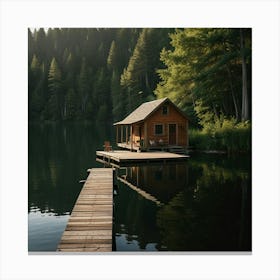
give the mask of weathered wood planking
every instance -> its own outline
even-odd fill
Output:
[[[186,155],[181,155],[173,153],[167,152],[161,151],[163,152],[142,152],[140,153],[127,151],[117,150],[116,150],[108,152],[104,151],[96,151],[96,161],[118,167],[118,166],[137,163],[150,162],[148,163],[157,162],[170,162],[185,161],[190,156]]]
[[[57,249],[57,251],[66,252],[108,252],[112,251],[112,234],[113,212],[113,170],[108,168],[97,168],[88,170],[90,172],[88,177],[84,184],[79,196],[73,209],[67,225]]]

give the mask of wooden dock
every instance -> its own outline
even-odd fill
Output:
[[[121,166],[126,166],[130,164],[140,163],[163,162],[163,163],[167,162],[182,161],[186,160],[190,156],[186,155],[181,155],[173,153],[160,151],[162,152],[155,151],[153,152],[134,152],[119,150],[115,150],[110,152],[104,151],[96,151],[96,161],[106,164],[118,167]]]
[[[110,168],[96,168],[88,170],[90,173],[82,189],[73,209],[67,225],[57,249],[57,251],[64,252],[108,252],[112,251],[112,237],[113,215],[113,170]]]

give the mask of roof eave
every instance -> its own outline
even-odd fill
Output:
[[[145,119],[141,120],[138,120],[134,122],[123,122],[121,121],[113,124],[113,126],[120,125],[130,125],[139,123],[144,121]]]

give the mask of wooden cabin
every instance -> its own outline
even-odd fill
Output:
[[[116,127],[116,142],[119,147],[125,148],[133,151],[160,150],[171,150],[171,148],[179,147],[186,148],[188,145],[188,119],[182,111],[173,103],[168,98],[164,98],[144,103],[137,108],[124,119],[114,124]]]

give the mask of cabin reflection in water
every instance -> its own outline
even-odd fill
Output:
[[[188,186],[188,167],[186,163],[179,163],[181,164],[157,165],[142,165],[130,167],[125,167],[118,170],[118,179],[136,191],[141,195],[147,199],[151,200],[159,204],[165,204],[169,202],[176,194]]]
[[[115,221],[116,245],[117,251],[135,251],[144,250],[149,251],[153,250],[162,251],[251,251],[252,246],[251,239],[251,188],[250,173],[244,168],[232,168],[232,162],[228,163],[227,159],[205,163],[194,159],[186,163],[177,163],[165,165],[143,165],[121,168],[116,170],[119,181],[119,195],[115,197]]]

